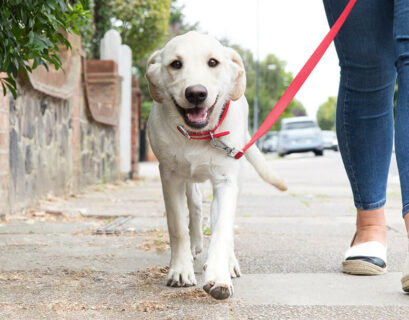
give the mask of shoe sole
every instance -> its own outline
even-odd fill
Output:
[[[402,277],[401,281],[402,285],[402,288],[404,292],[409,292],[409,275],[405,275],[407,276]]]
[[[387,267],[382,268],[372,263],[360,260],[345,260],[347,261],[343,261],[343,272],[347,274],[358,275],[378,275],[385,274],[387,271]],[[409,289],[409,276],[407,281],[408,285],[408,291]]]

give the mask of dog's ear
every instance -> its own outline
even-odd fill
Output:
[[[244,65],[242,59],[238,53],[234,49],[230,48],[226,48],[228,57],[230,59],[233,71],[231,72],[234,76],[234,85],[230,94],[230,99],[234,101],[239,99],[244,93],[246,88],[246,77]]]
[[[148,60],[147,65],[147,67],[145,76],[148,82],[149,90],[152,97],[156,102],[161,103],[162,99],[160,93],[160,78],[161,58],[160,53],[162,53],[158,50],[152,54]]]

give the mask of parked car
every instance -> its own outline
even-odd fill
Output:
[[[267,132],[265,135],[264,139],[261,142],[261,150],[266,153],[269,152],[275,152],[277,151],[278,139],[278,133],[276,132]]]
[[[316,156],[323,156],[323,140],[321,131],[315,121],[308,117],[296,117],[292,118],[286,118],[281,121],[281,128],[278,135],[278,153],[280,157],[291,153],[306,152],[313,151]]]
[[[338,141],[336,135],[337,134],[333,131],[329,131],[323,130],[322,133],[323,139],[323,143],[324,149],[335,150],[333,151],[338,151]]]

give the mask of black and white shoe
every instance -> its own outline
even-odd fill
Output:
[[[350,247],[345,254],[345,259],[343,262],[343,272],[348,274],[359,275],[378,275],[383,274],[387,272],[386,259],[386,254],[387,250],[386,246],[379,242],[375,241],[371,241],[363,243]],[[408,291],[409,289],[409,275],[408,277]],[[408,276],[409,274],[409,268],[408,270]]]

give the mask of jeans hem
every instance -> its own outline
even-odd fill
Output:
[[[409,204],[407,204],[403,206],[402,212],[402,216],[405,217],[405,215],[409,213]]]
[[[380,208],[384,206],[386,202],[386,200],[384,199],[375,203],[363,203],[355,202],[355,205],[358,210],[372,210]],[[409,212],[409,205],[408,203],[407,209]]]

